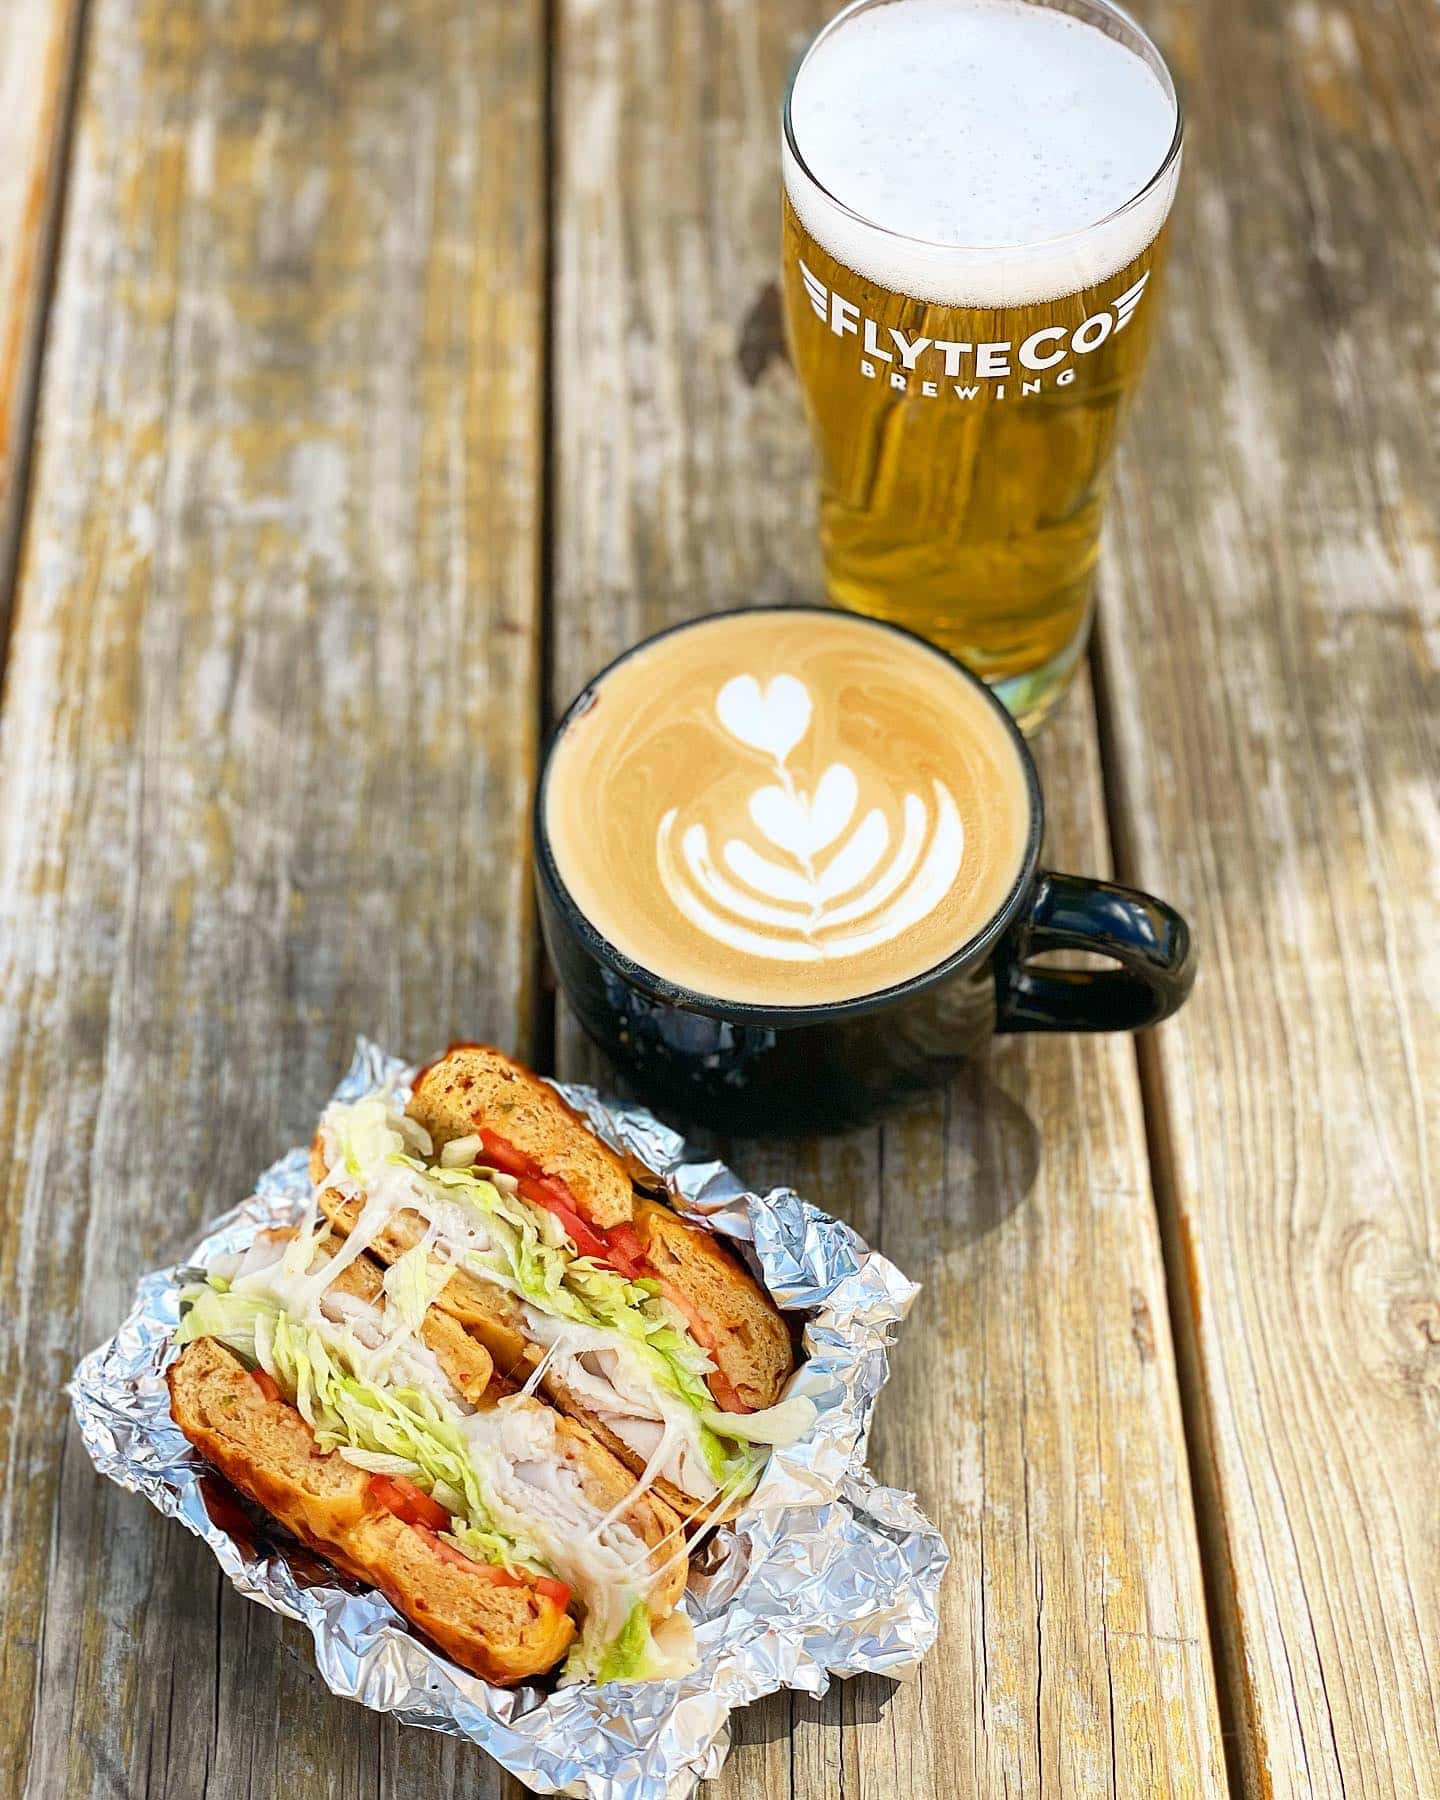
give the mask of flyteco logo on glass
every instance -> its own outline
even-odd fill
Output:
[[[929,398],[1004,400],[1064,388],[1076,381],[1076,359],[1092,354],[1130,323],[1148,284],[1149,271],[1107,305],[1072,328],[1049,324],[1033,331],[1022,340],[971,342],[907,335],[864,314],[856,304],[821,281],[801,258],[797,260],[809,302],[818,319],[839,339],[854,338],[860,376],[882,382],[898,392]]]

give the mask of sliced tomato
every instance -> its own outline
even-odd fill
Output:
[[[549,1178],[522,1175],[519,1179],[519,1193],[523,1199],[557,1216],[579,1255],[593,1257],[603,1262],[609,1259],[604,1235],[580,1217],[567,1191]]]
[[[405,1504],[403,1496],[394,1479],[381,1474],[371,1474],[368,1490],[371,1497],[379,1504],[403,1519],[405,1515]]]
[[[629,1280],[637,1279],[649,1271],[644,1249],[635,1226],[622,1222],[606,1230],[607,1261]]]
[[[719,1408],[724,1411],[741,1414],[750,1412],[754,1409],[744,1401],[735,1385],[717,1368],[711,1372],[707,1378],[707,1384]]]
[[[488,1584],[503,1587],[525,1587],[529,1585],[525,1578],[499,1565],[472,1562],[470,1566],[480,1579]]]
[[[539,1596],[553,1601],[560,1610],[565,1611],[570,1603],[572,1591],[569,1585],[552,1577],[541,1576],[535,1579],[535,1590]]]
[[[506,1571],[475,1560],[424,1524],[415,1524],[413,1528],[422,1539],[434,1550],[441,1560],[468,1571],[482,1581],[492,1585],[511,1585],[513,1580]]]
[[[501,1172],[517,1177],[538,1173],[537,1166],[531,1158],[493,1130],[481,1127],[479,1134],[485,1159],[488,1165]]]
[[[706,1317],[693,1306],[685,1295],[670,1283],[661,1281],[662,1297],[669,1301],[685,1318],[692,1338],[716,1363],[719,1334]],[[737,1389],[717,1366],[706,1378],[710,1392],[721,1410],[746,1414],[754,1409],[743,1400]]]
[[[442,1559],[458,1567],[462,1567],[483,1584],[504,1587],[522,1587],[528,1585],[526,1579],[500,1566],[475,1560],[424,1525],[415,1525],[416,1531],[436,1552]]]
[[[623,1224],[604,1231],[590,1224],[581,1214],[574,1196],[561,1178],[544,1174],[535,1160],[488,1127],[480,1130],[483,1155],[491,1167],[516,1178],[521,1198],[557,1216],[580,1255],[589,1257],[613,1267],[628,1279],[635,1279],[644,1269],[644,1253],[634,1226]]]
[[[251,1372],[251,1378],[267,1401],[273,1401],[281,1398],[281,1390],[271,1375],[262,1368],[257,1368]]]
[[[525,1587],[530,1585],[530,1580],[503,1567],[474,1559],[424,1524],[416,1524],[414,1529],[436,1552],[442,1560],[467,1570],[472,1577],[484,1584],[500,1587]],[[543,1591],[545,1577],[534,1581],[538,1591]],[[553,1582],[552,1586],[563,1587],[563,1584]],[[570,1591],[564,1588],[567,1598]]]
[[[528,1197],[538,1204],[558,1205],[580,1217],[578,1203],[566,1184],[561,1178],[546,1175],[537,1169],[520,1178],[521,1192],[529,1190]]]
[[[451,1515],[414,1483],[404,1477],[376,1474],[371,1476],[370,1491],[378,1502],[407,1523],[436,1531],[448,1528]]]
[[[459,1566],[477,1567],[470,1558],[427,1526],[419,1523],[412,1525],[417,1533],[436,1553],[441,1559]]]

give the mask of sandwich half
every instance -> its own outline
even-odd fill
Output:
[[[434,1302],[450,1271],[421,1249],[385,1268],[319,1225],[303,1232],[263,1232],[244,1255],[211,1267],[206,1282],[184,1292],[178,1358],[168,1370],[173,1416],[191,1442],[240,1489],[338,1567],[382,1590],[405,1616],[462,1666],[492,1682],[509,1684],[545,1673],[564,1657],[567,1680],[638,1680],[680,1673],[694,1662],[688,1622],[676,1609],[689,1571],[680,1521],[659,1496],[637,1491],[632,1477],[584,1425],[494,1381],[490,1353]]]
[[[814,1419],[809,1401],[780,1399],[794,1362],[790,1336],[768,1295],[721,1242],[634,1187],[633,1171],[547,1085],[500,1051],[464,1044],[421,1072],[404,1115],[378,1097],[327,1110],[311,1153],[319,1207],[332,1225],[389,1264],[418,1251],[447,1262],[451,1273],[435,1301],[487,1348],[502,1378],[541,1392],[568,1416],[580,1420],[651,1489],[693,1522],[722,1516],[753,1485],[770,1446],[794,1441]]]

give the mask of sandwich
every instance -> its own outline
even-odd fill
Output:
[[[753,1486],[770,1448],[802,1436],[815,1416],[809,1400],[781,1396],[795,1363],[789,1332],[769,1296],[724,1244],[636,1186],[659,1182],[606,1145],[551,1087],[496,1049],[461,1044],[421,1072],[403,1113],[381,1096],[327,1109],[312,1148],[311,1171],[320,1211],[333,1229],[394,1269],[417,1256],[448,1271],[433,1301],[488,1352],[500,1379],[527,1393],[539,1393],[629,1467],[639,1487],[676,1509],[691,1529],[726,1515]]]
[[[452,1270],[423,1243],[383,1268],[354,1235],[347,1241],[316,1220],[303,1230],[262,1232],[244,1254],[212,1263],[205,1280],[183,1291],[178,1356],[167,1371],[172,1413],[183,1434],[232,1484],[345,1573],[382,1591],[405,1617],[462,1667],[496,1684],[514,1684],[563,1665],[563,1680],[639,1680],[681,1673],[694,1664],[690,1627],[677,1608],[688,1573],[687,1545],[676,1514],[659,1495],[645,1491],[583,1424],[496,1377],[490,1351],[437,1303]]]

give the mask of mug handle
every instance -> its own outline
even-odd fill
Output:
[[[1037,876],[1027,910],[1003,941],[996,960],[997,1032],[1136,1030],[1165,1020],[1181,1006],[1193,984],[1195,964],[1189,923],[1173,908],[1148,893],[1099,880],[1042,870]],[[1031,967],[1029,959],[1039,953],[1062,949],[1094,952],[1111,958],[1120,966],[1106,971]]]

